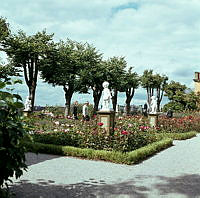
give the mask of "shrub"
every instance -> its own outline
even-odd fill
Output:
[[[200,130],[200,116],[195,116],[189,115],[191,116],[186,116],[178,118],[173,118],[169,119],[165,117],[159,117],[158,123],[161,132],[176,133],[181,133],[191,131],[195,131],[199,132]]]
[[[25,132],[22,125],[21,119],[21,115],[18,109],[23,107],[23,104],[18,101],[22,100],[20,96],[15,94],[12,94],[8,92],[4,91],[0,91],[0,174],[0,187],[2,187],[4,183],[7,185],[6,182],[10,179],[8,178],[14,176],[17,178],[21,176],[23,172],[21,171],[26,169],[25,158],[25,148],[20,144],[20,140],[24,137],[25,133]],[[0,82],[0,87],[1,89],[5,87],[7,83],[3,82]]]
[[[71,146],[75,146],[75,147],[80,145],[81,138],[79,134],[73,132],[73,131],[70,131],[66,132],[58,132],[40,133],[34,133],[32,136],[32,137],[35,142],[39,142],[47,144],[63,145],[64,146],[66,145]]]

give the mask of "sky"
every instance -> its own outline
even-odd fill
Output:
[[[70,39],[80,42],[87,42],[93,45],[102,53],[104,59],[115,56],[124,56],[128,66],[134,67],[134,71],[141,75],[145,69],[153,69],[154,73],[158,73],[169,77],[169,82],[172,80],[177,81],[194,90],[194,72],[200,71],[200,0],[16,0],[1,0],[0,5],[0,16],[5,17],[10,25],[11,31],[16,32],[21,29],[29,35],[35,34],[37,32],[46,29],[48,33],[54,33],[54,37],[55,41]],[[36,105],[64,105],[64,93],[61,87],[53,87],[45,83],[39,78],[36,95]],[[146,91],[140,87],[136,92],[131,104],[144,104],[146,100]],[[82,103],[88,100],[92,103],[93,99],[91,94],[74,94],[72,101],[77,100]],[[16,91],[25,99],[28,93],[27,87],[24,83],[22,86],[16,88]],[[123,105],[125,100],[124,94],[120,94],[118,99],[119,104]],[[1,53],[2,58],[6,57]],[[168,100],[164,99],[163,104]]]

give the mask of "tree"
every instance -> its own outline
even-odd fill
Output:
[[[124,57],[112,57],[105,61],[105,66],[107,74],[107,81],[111,84],[109,85],[112,90],[112,100],[114,112],[116,110],[117,100],[118,90],[119,92],[123,84],[123,77],[125,73],[125,69],[127,65],[127,64]]]
[[[160,111],[160,105],[164,94],[164,90],[167,84],[168,78],[168,77],[164,75],[162,76],[158,74],[157,74],[154,76],[156,80],[155,80],[156,82],[155,87],[156,91],[157,103],[157,110]]]
[[[31,98],[31,102],[32,110],[33,110],[35,99],[35,93],[36,89],[39,70],[41,60],[45,58],[50,52],[52,50],[52,46],[54,46],[54,44],[52,40],[53,35],[48,35],[45,31],[39,32],[32,36],[27,36],[24,32],[20,31],[15,35],[10,35],[2,44],[4,50],[7,54],[10,59],[10,65],[12,65],[17,68],[23,68],[24,75],[25,81],[28,87],[29,95],[30,100]]]
[[[185,110],[195,110],[199,108],[200,100],[200,93],[196,93],[193,91],[188,92],[190,93],[186,93],[185,102],[186,100],[186,105]]]
[[[180,82],[171,81],[165,88],[165,94],[168,98],[171,101],[168,104],[164,105],[164,110],[169,109],[169,108],[175,111],[181,111],[185,109],[186,103],[184,99],[186,95],[185,96],[185,91],[187,88],[186,86],[179,83]]]
[[[104,65],[102,59],[102,55],[98,53],[98,51],[92,46],[87,46],[89,47],[90,55],[89,61],[86,67],[81,71],[80,76],[80,81],[82,86],[89,89],[91,88],[93,92],[94,108],[93,114],[97,114],[95,113],[97,112],[103,89],[102,83],[105,81],[106,81],[106,73]]]
[[[135,89],[137,89],[140,83],[139,77],[136,72],[132,72],[132,67],[130,67],[123,77],[122,81],[122,85],[120,90],[121,92],[125,92],[126,94],[126,98],[125,102],[126,106],[126,112],[128,116],[130,113],[130,104],[133,97],[135,93]]]
[[[187,93],[188,88],[180,83],[179,82],[171,81],[165,88],[165,94],[168,98],[170,101],[168,104],[164,105],[164,110],[166,111],[169,109],[171,109],[175,111],[182,111],[187,109],[192,110],[197,109],[198,105],[199,97],[198,93],[197,96],[194,92],[190,91]]]
[[[41,69],[42,73],[42,78],[47,82],[53,85],[53,86],[57,85],[62,86],[65,94],[66,106],[67,110],[66,114],[69,115],[70,111],[71,99],[74,93],[77,92],[84,93],[88,91],[88,84],[85,84],[84,78],[85,74],[87,78],[89,78],[88,74],[85,69],[86,68],[88,69],[94,65],[92,64],[96,64],[96,54],[94,49],[90,45],[86,43],[84,44],[73,41],[68,39],[66,42],[61,41],[57,46],[55,50],[48,56],[46,60],[43,61]]]
[[[0,18],[0,41],[3,41],[10,33],[9,24],[7,23],[5,18],[1,17]]]
[[[0,63],[0,79],[4,80],[5,81],[11,80],[10,79],[11,76],[20,76],[18,72],[20,71],[18,70],[12,66],[10,65],[5,65]]]
[[[143,73],[142,77],[141,75],[141,83],[142,87],[146,89],[147,95],[147,102],[150,107],[150,105],[151,97],[155,94],[156,94],[157,100],[157,106],[158,112],[160,109],[160,104],[162,100],[164,92],[165,87],[167,84],[168,77],[164,75],[162,76],[158,74],[153,74],[153,70],[145,70]]]

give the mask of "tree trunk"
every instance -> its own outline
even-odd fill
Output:
[[[157,88],[157,111],[160,111],[160,106],[163,96],[164,91],[162,90],[160,89],[162,88]]]
[[[35,98],[36,86],[34,85],[27,88],[29,88],[29,97],[31,100],[31,111],[35,110],[34,109]]]
[[[94,115],[96,115],[96,113],[98,110],[99,103],[101,98],[102,92],[102,90],[95,90],[97,89],[93,90],[94,107],[93,114]]]
[[[136,91],[132,88],[130,88],[126,90],[126,102],[125,100],[126,106],[126,114],[129,115],[130,115],[130,111],[131,107],[130,104],[135,92]]]
[[[31,59],[27,62],[25,62],[23,66],[24,70],[24,76],[26,83],[28,87],[29,93],[29,97],[31,100],[31,111],[35,110],[34,109],[35,97],[36,88],[37,84],[38,68],[38,59],[33,59],[35,58]]]
[[[112,97],[113,109],[115,111],[116,111],[117,99],[118,92],[117,89],[114,89],[114,93]]]
[[[65,102],[66,100],[65,106],[66,110],[65,108],[65,117],[70,115],[70,109],[72,96],[74,92],[72,88],[71,87],[67,88],[66,86],[63,86],[63,89],[65,93]]]
[[[131,100],[126,100],[126,115],[130,115],[130,111],[131,107],[130,104]]]

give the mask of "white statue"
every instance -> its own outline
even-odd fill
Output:
[[[155,96],[153,96],[151,97],[150,108],[150,112],[148,113],[152,114],[156,114],[157,112],[157,101]]]
[[[109,83],[107,82],[105,82],[102,84],[104,89],[103,90],[103,97],[102,106],[101,110],[106,110],[106,111],[110,110],[111,98],[111,93],[109,89],[108,90]]]
[[[25,108],[24,111],[31,111],[31,100],[28,95],[25,102],[25,106],[24,104]]]

